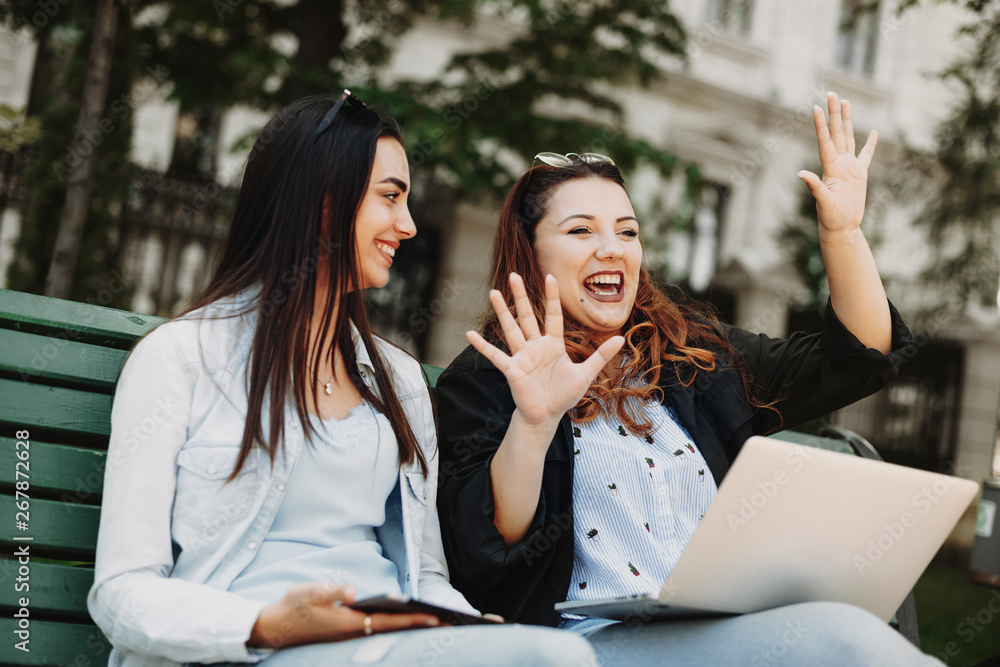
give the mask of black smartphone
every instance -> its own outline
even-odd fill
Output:
[[[401,594],[389,594],[365,598],[345,605],[352,609],[367,613],[426,613],[437,617],[444,623],[454,625],[497,624],[503,622],[493,618],[486,618],[442,607],[414,599]]]

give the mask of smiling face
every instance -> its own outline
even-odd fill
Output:
[[[603,178],[589,177],[565,182],[553,189],[545,214],[536,225],[534,246],[536,259],[542,274],[552,274],[558,282],[560,299],[565,312],[597,333],[600,341],[619,333],[634,305],[642,259],[638,225],[633,208],[625,190],[618,184]]]
[[[416,233],[416,228],[408,209],[407,202],[410,182],[407,158],[402,145],[393,137],[383,137],[378,140],[372,170],[367,188],[357,211],[355,233],[358,270],[361,280],[361,289],[384,286],[388,283],[389,269],[401,240],[413,237]]]

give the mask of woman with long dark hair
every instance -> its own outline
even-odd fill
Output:
[[[205,291],[185,313],[153,330],[135,347],[123,369],[115,396],[94,583],[87,604],[114,647],[111,665],[132,665],[266,661],[270,664],[328,664],[358,660],[408,665],[417,654],[440,664],[547,664],[592,658],[585,642],[517,626],[443,628],[435,615],[364,613],[348,607],[356,598],[400,593],[471,614],[479,613],[448,583],[436,512],[437,458],[434,416],[418,362],[370,332],[362,290],[385,285],[397,248],[417,231],[408,211],[409,171],[400,128],[346,91],[339,98],[309,97],[282,110],[264,127],[250,154],[219,268]]]
[[[619,170],[606,155],[541,153],[508,195],[495,236],[490,300],[493,310],[481,333],[469,332],[470,345],[439,378],[441,469],[440,516],[454,583],[472,603],[518,621],[560,627],[588,637],[604,664],[767,665],[780,658],[789,664],[830,665],[921,664],[928,659],[876,617],[852,606],[829,603],[799,604],[732,618],[664,623],[563,616],[552,607],[561,602],[657,594],[714,497],[718,486],[747,438],[814,419],[884,387],[912,345],[908,330],[888,303],[862,230],[868,166],[875,148],[875,133],[856,156],[849,104],[829,96],[830,124],[817,106],[815,120],[824,177],[799,172],[815,196],[831,294],[822,334],[775,339],[723,325],[709,311],[673,301],[657,289],[642,265],[641,230]]]

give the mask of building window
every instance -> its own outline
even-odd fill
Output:
[[[870,76],[873,72],[877,45],[879,10],[880,0],[844,0],[841,9],[836,48],[836,63],[839,68],[857,75]]]
[[[675,216],[674,230],[668,235],[666,246],[666,274],[669,281],[681,284],[696,294],[706,293],[716,273],[721,232],[721,221],[724,217],[724,210],[729,191],[724,185],[703,181],[697,200],[685,199]]]
[[[753,0],[708,0],[706,22],[719,22],[725,30],[745,35],[750,33],[753,7]]]

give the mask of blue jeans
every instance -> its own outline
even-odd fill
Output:
[[[746,615],[701,620],[637,622],[624,623],[602,619],[563,620],[560,627],[585,637],[592,645],[601,665],[625,665],[638,667],[653,665],[726,667],[731,666],[761,667],[788,666],[830,667],[843,665],[880,667],[895,666],[941,666],[941,662],[922,653],[886,623],[863,609],[846,604],[829,602],[813,602],[792,605]]]
[[[279,650],[258,665],[269,667],[326,667],[330,665],[372,665],[399,667],[536,666],[597,667],[598,663],[588,642],[575,634],[550,628],[512,624],[500,626],[461,626],[393,632],[339,642],[308,645]]]

